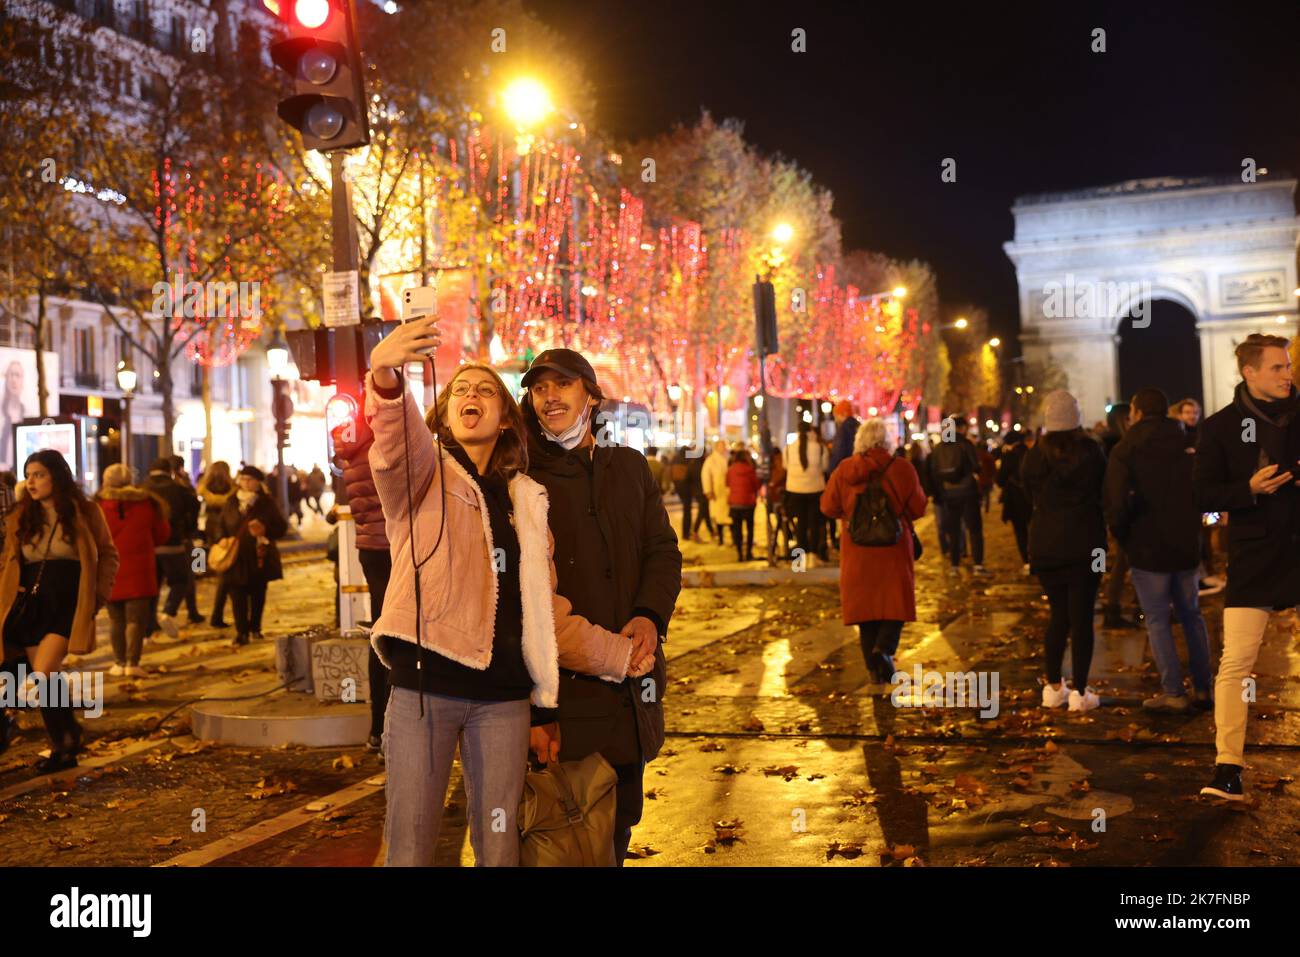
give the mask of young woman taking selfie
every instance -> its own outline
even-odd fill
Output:
[[[613,681],[648,672],[654,661],[630,662],[632,642],[570,613],[571,603],[556,594],[545,489],[525,475],[527,448],[520,409],[495,370],[481,364],[462,365],[440,394],[425,423],[400,373],[407,363],[423,361],[440,340],[433,317],[406,322],[371,351],[365,411],[375,437],[369,458],[391,545],[392,571],[382,611],[371,632],[374,649],[391,671],[384,739],[387,773],[387,865],[432,865],[452,762],[459,744],[471,841],[477,866],[513,866],[518,864],[519,838],[516,822],[530,746],[540,762],[554,760],[559,752],[558,730],[548,709],[555,708],[560,666]]]

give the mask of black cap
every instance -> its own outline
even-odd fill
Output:
[[[248,476],[260,482],[265,481],[265,476],[263,472],[255,466],[250,465],[246,465],[238,471],[238,476]]]
[[[595,371],[587,359],[576,351],[565,348],[547,350],[537,355],[522,378],[522,386],[528,388],[541,371],[549,369],[567,377],[584,379],[594,386],[598,385]]]

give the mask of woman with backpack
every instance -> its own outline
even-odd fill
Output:
[[[916,620],[914,560],[917,556],[912,524],[926,512],[926,496],[915,468],[904,458],[895,457],[889,450],[886,426],[880,418],[872,418],[861,424],[855,436],[853,454],[836,468],[820,498],[820,510],[828,519],[842,519],[840,586],[843,624],[857,626],[865,662],[875,684],[890,683],[894,670],[893,656],[897,651],[904,622]]]
[[[1032,509],[1028,545],[1031,570],[1039,579],[1049,599],[1050,619],[1045,638],[1046,681],[1042,691],[1042,706],[1050,708],[1068,705],[1069,711],[1087,711],[1100,706],[1100,698],[1087,686],[1094,642],[1093,615],[1101,574],[1095,567],[1096,556],[1106,552],[1107,536],[1103,513],[1103,486],[1107,460],[1099,444],[1084,432],[1078,403],[1070,393],[1057,389],[1043,399],[1045,434],[1025,455],[1022,467],[1023,486]],[[1061,673],[1067,640],[1071,649],[1074,689],[1067,688]]]
[[[572,603],[557,594],[546,490],[527,475],[528,445],[522,411],[495,370],[479,363],[461,365],[423,418],[400,374],[406,363],[423,360],[438,342],[437,316],[404,323],[373,348],[366,386],[366,415],[375,436],[369,454],[372,475],[384,512],[393,565],[382,612],[372,627],[372,646],[392,672],[384,735],[387,774],[386,863],[390,866],[432,865],[451,768],[458,749],[468,798],[467,816],[476,866],[516,866],[521,842],[517,822],[530,746],[543,764],[557,759],[561,748],[555,721],[561,667],[613,683],[648,673],[655,658],[632,661],[633,642],[571,613]]]

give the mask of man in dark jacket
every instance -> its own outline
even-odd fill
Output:
[[[355,422],[337,426],[332,434],[338,467],[342,467],[345,498],[355,530],[355,545],[370,599],[371,623],[379,619],[391,570],[391,559],[384,516],[369,464],[369,452],[374,440],[374,435],[364,417],[358,415]],[[388,697],[388,672],[372,647],[368,659],[371,723],[366,749],[376,753],[381,749],[384,720]]]
[[[538,355],[522,380],[528,390],[522,405],[529,438],[529,476],[545,486],[549,497],[549,524],[554,537],[558,592],[572,603],[573,612],[604,628],[627,635],[632,644],[628,678],[617,684],[561,669],[558,705],[559,760],[577,760],[597,751],[604,755],[618,775],[614,840],[617,860],[621,865],[643,806],[643,766],[657,754],[665,737],[662,698],[667,680],[662,645],[680,588],[682,559],[662,498],[643,456],[634,449],[597,442],[593,421],[603,397],[589,361],[570,349],[552,349]],[[555,731],[555,713],[534,715],[533,751],[548,753]]]
[[[964,550],[963,522],[970,534],[974,572],[984,574],[983,554],[984,548],[978,479],[980,469],[977,452],[973,443],[967,438],[959,417],[951,416],[943,422],[940,438],[928,460],[931,487],[936,502],[942,506],[942,520],[952,569],[958,569]]]
[[[996,479],[997,485],[1001,488],[1002,520],[1012,524],[1018,551],[1022,561],[1024,574],[1029,574],[1028,529],[1032,511],[1021,479],[1021,472],[1024,456],[1028,450],[1023,431],[1010,431],[1005,438]]]
[[[1249,701],[1254,695],[1250,678],[1271,612],[1300,604],[1300,537],[1297,533],[1300,493],[1295,487],[1297,452],[1297,395],[1292,383],[1286,338],[1251,333],[1236,349],[1237,364],[1244,380],[1236,386],[1233,402],[1204,421],[1194,459],[1194,486],[1200,511],[1228,512],[1228,582],[1225,595],[1222,656],[1215,684],[1216,770],[1214,781],[1200,792],[1229,800],[1244,800],[1241,779]]]
[[[853,454],[854,441],[860,422],[855,416],[852,403],[847,400],[841,400],[834,406],[833,415],[836,425],[836,430],[831,450],[829,467],[831,474],[841,462]]]
[[[1181,424],[1167,416],[1168,399],[1159,388],[1140,389],[1130,404],[1130,427],[1108,457],[1104,504],[1108,527],[1129,557],[1133,583],[1144,614],[1152,652],[1161,675],[1162,692],[1142,702],[1147,709],[1185,711],[1190,705],[1171,628],[1171,603],[1182,625],[1197,706],[1210,706],[1211,667],[1208,634],[1198,601],[1198,570],[1201,518],[1192,486],[1193,450],[1187,448]]]
[[[171,457],[163,457],[156,460],[151,467],[144,488],[161,498],[168,505],[171,534],[166,543],[155,550],[159,591],[164,580],[170,587],[161,617],[157,615],[157,597],[153,598],[151,619],[171,637],[176,638],[179,632],[175,617],[183,601],[187,602],[190,624],[203,622],[195,600],[192,569],[191,540],[198,532],[199,500],[193,489],[174,479]]]

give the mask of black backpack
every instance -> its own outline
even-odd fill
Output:
[[[946,485],[959,485],[971,472],[971,462],[963,447],[958,441],[948,442],[944,441],[933,451],[935,474]]]
[[[849,536],[856,545],[867,547],[888,547],[897,544],[902,534],[902,525],[883,487],[884,470],[872,472],[865,488],[857,497],[848,524]]]

